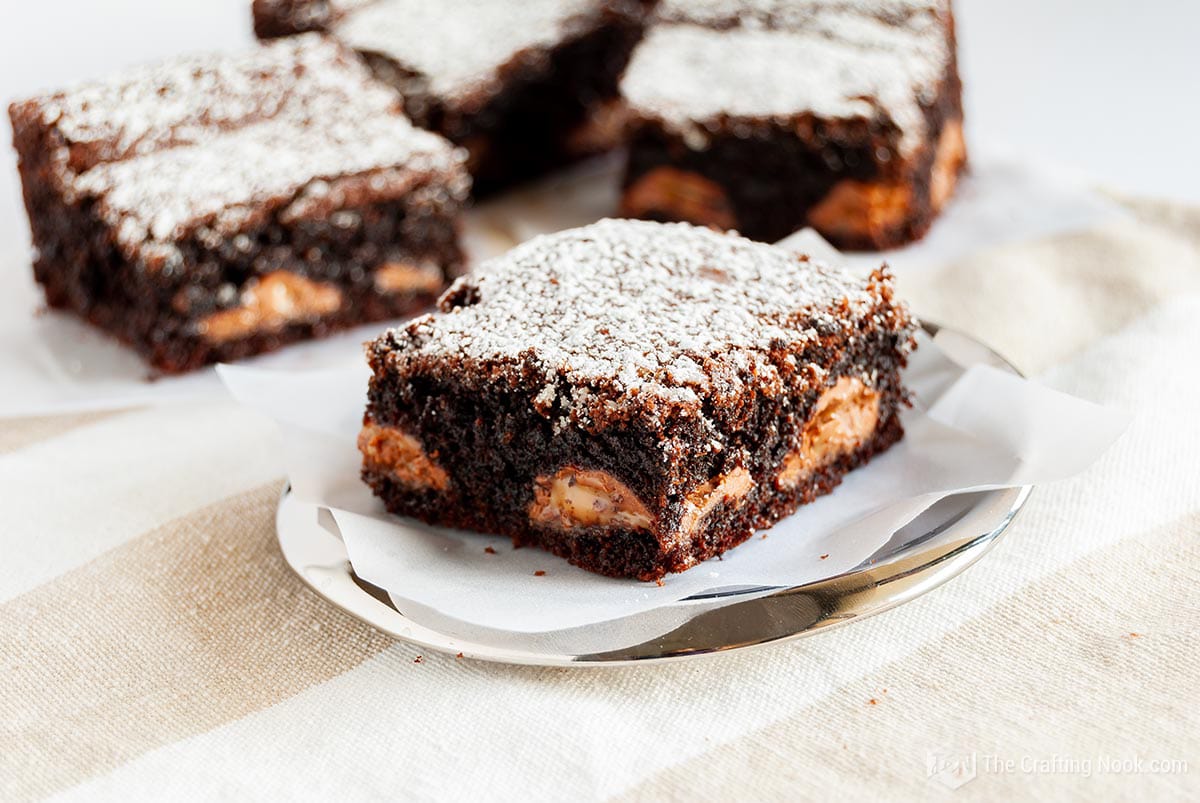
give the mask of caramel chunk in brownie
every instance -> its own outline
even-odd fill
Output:
[[[932,172],[930,193],[932,206],[936,210],[940,210],[950,198],[957,183],[958,176],[966,162],[966,147],[961,120],[951,120],[946,123],[938,140]]]
[[[603,527],[618,526],[636,529],[650,529],[654,519],[632,490],[604,471],[568,467],[558,471],[553,477],[539,476],[535,481],[534,501],[530,510],[530,520],[536,525],[548,524],[566,529],[577,527]]]
[[[753,478],[745,468],[739,467],[712,480],[706,481],[685,496],[681,530],[685,533],[693,533],[709,514],[720,505],[737,505],[740,500],[747,496],[754,486]]]
[[[444,275],[437,265],[430,262],[415,264],[399,262],[388,262],[380,266],[374,273],[375,288],[384,293],[395,294],[401,293],[426,294],[442,289],[444,282]]]
[[[315,282],[297,274],[278,271],[247,283],[242,292],[239,306],[214,313],[199,321],[200,331],[205,338],[216,343],[243,338],[256,333],[271,332],[298,321],[315,320],[339,310],[345,301],[340,288],[328,283]]]
[[[789,488],[795,487],[815,471],[841,456],[852,453],[868,441],[877,428],[880,420],[880,395],[857,378],[843,377],[822,393],[813,412],[801,432],[799,447],[787,455],[777,481],[780,487]]]
[[[646,173],[625,190],[622,200],[622,212],[625,216],[652,219],[681,220],[722,229],[735,228],[736,217],[722,187],[698,174],[671,167],[660,167]]]
[[[436,463],[434,457],[426,453],[421,444],[415,437],[397,428],[367,423],[359,434],[358,445],[366,464],[374,470],[381,471],[408,488],[421,489],[444,490],[449,484],[449,478],[445,471]]]

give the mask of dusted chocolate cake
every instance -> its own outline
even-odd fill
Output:
[[[16,103],[9,108],[35,250],[34,270],[51,306],[71,310],[133,346],[158,369],[173,372],[273,349],[283,344],[361,322],[401,316],[431,303],[463,263],[457,240],[457,213],[470,188],[461,152],[437,135],[414,128],[402,114],[394,92],[376,81],[352,54],[313,34],[238,55],[183,59],[133,71],[110,80]]]
[[[743,238],[682,224],[608,220],[587,227],[536,238],[457,281],[439,301],[439,310],[386,333],[367,348],[374,375],[359,445],[364,457],[363,477],[391,511],[437,524],[511,536],[515,544],[537,545],[595,573],[653,580],[723,552],[836,486],[842,476],[903,436],[898,413],[907,400],[899,373],[912,346],[913,321],[893,296],[890,277],[883,270],[861,277]]]
[[[661,220],[682,220],[740,232],[757,240],[775,241],[809,224],[838,247],[875,249],[895,246],[921,237],[952,192],[965,160],[960,85],[956,67],[954,23],[948,0],[662,0],[620,83],[635,125],[623,199],[623,214]]]
[[[467,148],[477,193],[484,194],[536,176],[586,155],[609,149],[620,141],[622,117],[616,105],[616,81],[642,28],[643,4],[635,0],[346,0],[254,0],[255,31],[263,38],[319,29],[362,54],[377,75],[401,91],[407,112],[418,125],[435,130]]]

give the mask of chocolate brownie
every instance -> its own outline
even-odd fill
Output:
[[[431,303],[462,265],[456,218],[470,187],[462,153],[437,135],[413,127],[399,108],[394,92],[374,79],[354,55],[312,33],[242,54],[182,59],[132,71],[111,80],[19,102],[9,108],[35,250],[34,270],[51,306],[71,310],[134,347],[159,370],[176,373],[213,361],[234,359],[361,322],[402,316]]]
[[[487,194],[619,143],[623,129],[616,89],[617,79],[641,30],[644,4],[635,0],[437,0],[254,0],[255,31],[264,38],[302,30],[321,30],[362,54],[377,75],[401,91],[407,112],[418,125],[435,130],[468,149],[476,194]]]
[[[459,280],[439,300],[439,310],[384,334],[366,348],[373,375],[359,445],[364,457],[363,477],[391,511],[436,524],[510,536],[516,545],[537,545],[592,572],[654,580],[729,549],[837,485],[842,476],[903,436],[898,413],[907,401],[899,372],[913,343],[913,320],[893,295],[890,276],[882,269],[861,277],[764,244],[686,224],[607,219],[587,227],[535,238]]]
[[[756,240],[775,241],[808,224],[839,247],[874,249],[895,246],[921,237],[952,192],[965,161],[960,84],[956,64],[954,22],[949,0],[662,0],[620,83],[634,126],[623,199],[623,214],[662,220],[684,220],[739,232]]]

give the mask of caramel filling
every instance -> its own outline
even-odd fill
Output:
[[[692,533],[713,510],[722,504],[733,504],[747,495],[755,485],[748,470],[740,467],[698,486],[685,497],[681,528],[684,533]]]
[[[398,428],[367,423],[358,436],[358,447],[364,458],[364,464],[369,468],[387,473],[400,483],[415,489],[444,490],[449,484],[449,475],[435,462],[436,454],[427,454],[418,440]]]
[[[665,217],[723,229],[736,228],[736,217],[727,196],[720,185],[695,173],[671,167],[659,167],[646,173],[626,189],[622,201],[622,214],[627,217]]]
[[[912,212],[912,192],[907,185],[844,179],[834,185],[824,199],[809,210],[808,223],[826,234],[848,236],[883,232],[902,224]],[[936,146],[930,181],[930,201],[933,211],[939,211],[952,194],[957,182],[958,173],[966,159],[965,145],[961,121],[946,121]]]
[[[911,191],[908,186],[882,183],[869,183],[851,179],[844,179],[834,185],[822,201],[810,209],[808,215],[809,224],[827,234],[852,235],[862,233],[878,232],[902,224],[911,211]]]
[[[954,120],[946,123],[940,136],[931,178],[931,203],[934,210],[939,211],[953,193],[957,182],[958,174],[966,160],[966,151],[961,120]]]
[[[259,332],[277,330],[290,323],[312,319],[337,312],[343,306],[343,296],[339,289],[329,284],[318,282],[288,271],[277,271],[263,276],[247,284],[241,295],[241,304],[237,307],[216,312],[203,319],[199,325],[200,334],[209,341],[218,343],[241,338]]]
[[[377,268],[374,274],[374,284],[377,290],[386,293],[436,293],[443,287],[443,278],[441,271],[433,263],[423,262],[416,265],[399,262],[388,262]]]
[[[604,471],[564,467],[552,477],[540,476],[535,479],[534,500],[529,509],[529,519],[535,524],[548,524],[565,529],[594,526],[604,527],[614,525],[636,529],[652,529],[654,518],[644,505],[628,487]]]
[[[794,488],[815,470],[860,447],[875,432],[880,416],[880,394],[856,378],[842,377],[819,398],[814,412],[802,431],[799,447],[786,457],[776,481],[777,487],[785,490]]]

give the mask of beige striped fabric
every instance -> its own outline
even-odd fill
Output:
[[[926,317],[978,334],[1042,382],[1135,413],[1129,433],[1085,475],[1037,490],[1005,539],[980,563],[945,586],[882,616],[798,642],[668,666],[578,671],[508,667],[426,654],[386,638],[325,604],[289,573],[274,541],[273,513],[282,478],[270,428],[254,414],[224,403],[0,422],[0,483],[4,496],[0,570],[0,799],[524,799],[981,799],[1187,800],[1200,798],[1200,378],[1200,210],[1141,202],[1129,220],[1111,227],[993,251],[930,273],[901,277],[901,289]]]

